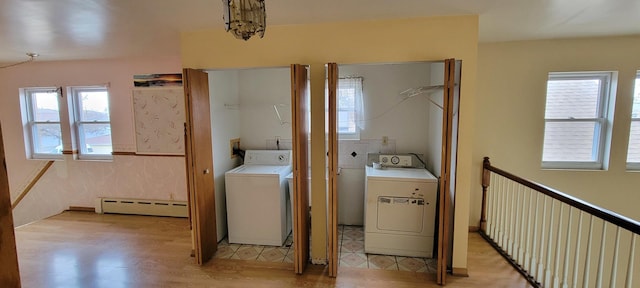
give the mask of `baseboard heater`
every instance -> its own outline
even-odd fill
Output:
[[[138,199],[116,198],[97,198],[95,212],[101,214],[105,213],[126,214],[158,216],[181,217],[188,217],[187,201],[157,200]]]

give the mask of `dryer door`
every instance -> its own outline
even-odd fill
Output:
[[[379,196],[377,203],[378,208],[377,223],[377,229],[384,231],[407,232],[412,233],[421,233],[423,228],[425,200],[421,198],[391,197]]]

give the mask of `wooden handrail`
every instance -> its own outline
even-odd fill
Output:
[[[489,184],[489,180],[484,171],[490,171],[544,194],[552,198],[593,215],[606,221],[630,231],[636,234],[640,234],[640,222],[634,220],[603,208],[594,205],[546,186],[537,183],[520,177],[496,167],[492,166],[488,157],[484,157],[483,168],[483,208],[481,221],[486,221],[485,200],[486,202],[486,188]]]
[[[30,182],[11,205],[12,209],[13,210],[22,200],[35,185],[39,180],[47,171],[53,164],[56,161],[48,161],[38,173]]]

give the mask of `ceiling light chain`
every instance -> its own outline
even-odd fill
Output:
[[[257,33],[261,39],[264,35],[266,27],[266,17],[264,0],[223,0],[223,17],[225,24],[225,30],[230,32],[238,39],[242,39],[246,41]]]
[[[8,68],[31,62],[34,61],[35,58],[39,56],[39,54],[37,53],[31,52],[27,52],[26,54],[29,58],[28,60],[4,66],[0,66],[0,69]]]

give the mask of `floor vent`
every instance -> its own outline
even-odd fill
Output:
[[[182,217],[188,217],[187,201],[181,201],[154,200],[142,199],[110,198],[96,198],[96,212],[101,214],[106,213],[144,215],[159,216]]]

